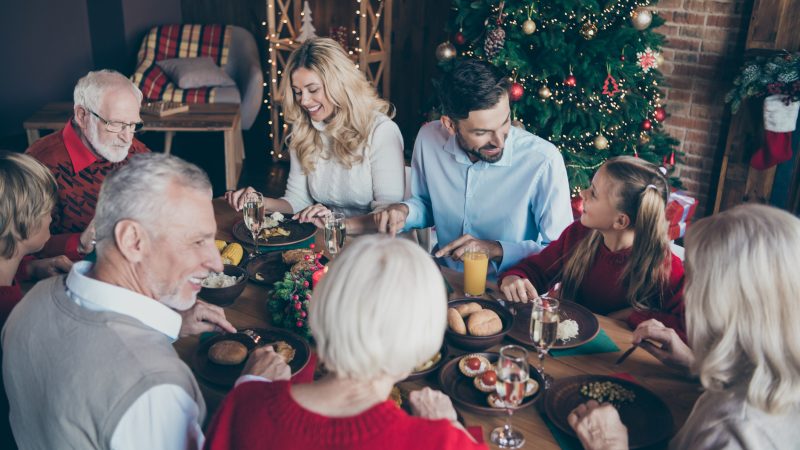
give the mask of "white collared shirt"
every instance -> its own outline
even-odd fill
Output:
[[[123,415],[112,436],[111,448],[116,450],[135,449],[198,449],[202,447],[204,439],[199,421],[199,407],[187,392],[178,385],[164,384],[151,388],[140,396]],[[168,307],[151,298],[126,289],[93,279],[86,276],[93,264],[85,261],[75,263],[67,278],[67,293],[78,305],[93,311],[109,311],[131,317],[174,340],[178,337],[182,320],[180,315]]]

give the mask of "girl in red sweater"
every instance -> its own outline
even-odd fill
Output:
[[[597,171],[589,188],[582,191],[583,211],[580,219],[564,230],[559,238],[538,254],[528,257],[500,276],[500,289],[509,300],[525,302],[561,281],[560,297],[582,304],[596,313],[627,320],[632,327],[649,318],[655,318],[678,331],[685,341],[684,309],[682,295],[684,272],[681,260],[670,252],[665,214],[668,191],[667,181],[656,166],[638,158],[624,157],[611,158]]]

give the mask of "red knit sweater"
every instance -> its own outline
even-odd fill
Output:
[[[626,298],[627,287],[621,281],[622,273],[630,257],[631,248],[612,253],[605,245],[601,245],[599,251],[578,290],[576,302],[585,306],[593,312],[605,315],[631,306]],[[563,231],[560,237],[548,245],[541,253],[529,256],[500,276],[499,283],[505,277],[512,275],[528,278],[539,292],[546,292],[557,279],[565,263],[578,245],[592,231],[577,220]],[[676,255],[671,255],[671,272],[661,311],[634,311],[627,319],[629,326],[633,327],[653,317],[676,331],[686,341],[683,296],[684,271],[682,262]]]
[[[134,139],[126,159],[118,163],[112,163],[106,160],[99,160],[83,143],[70,120],[61,132],[55,132],[36,141],[26,152],[47,166],[56,178],[58,186],[58,199],[53,215],[51,230],[52,236],[39,255],[45,257],[64,254],[74,261],[84,257],[77,252],[80,234],[84,231],[93,218],[100,188],[105,177],[112,170],[125,164],[132,155],[149,151],[143,143]]]
[[[244,450],[283,449],[306,450],[347,449],[356,450],[378,449],[382,450],[409,449],[419,450],[430,449],[485,449],[485,445],[473,443],[464,432],[454,427],[447,420],[430,420],[409,416],[390,401],[383,402],[356,416],[343,418],[329,418],[303,409],[291,396],[289,382],[245,382],[236,387],[225,399],[214,418],[207,433],[205,450]]]

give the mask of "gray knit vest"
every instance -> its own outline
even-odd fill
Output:
[[[39,282],[14,309],[2,331],[3,373],[5,388],[9,399],[12,430],[21,450],[36,449],[107,449],[117,425],[132,403],[151,387],[170,383],[182,388],[199,404],[201,425],[205,415],[205,404],[196,380],[188,367],[179,359],[168,337],[131,317],[111,312],[94,312],[81,307],[68,297],[65,284],[66,275]]]

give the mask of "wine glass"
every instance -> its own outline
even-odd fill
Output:
[[[265,211],[262,194],[258,192],[249,192],[245,194],[245,200],[243,210],[244,223],[251,233],[254,244],[254,251],[250,255],[251,258],[260,254],[258,237],[263,226]]]
[[[346,236],[346,220],[343,213],[333,212],[328,216],[324,218],[324,236],[326,248],[333,259],[339,252],[340,252],[344,244]]]
[[[550,348],[556,340],[559,321],[559,301],[555,298],[547,294],[545,294],[533,300],[530,327],[530,338],[538,352],[539,359],[540,363],[537,369],[543,380],[545,389],[549,388],[552,378],[544,373],[544,359]]]
[[[525,439],[522,433],[512,428],[511,423],[514,408],[518,407],[524,397],[529,376],[528,352],[523,347],[516,345],[507,345],[500,348],[497,366],[497,374],[496,391],[498,396],[503,402],[508,413],[506,422],[503,426],[496,428],[491,432],[490,441],[499,447],[514,449],[522,447],[525,443]]]

